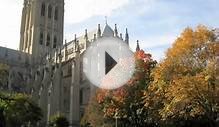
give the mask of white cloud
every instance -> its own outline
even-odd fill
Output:
[[[72,0],[66,0],[65,3],[65,22],[68,23],[77,23],[87,19],[93,16],[110,16],[114,10],[119,8],[125,5],[130,1],[128,0],[76,0],[78,1]]]
[[[20,30],[20,22],[21,17],[22,5],[23,1],[21,0],[0,0],[0,18],[1,16],[0,23],[0,46],[6,46],[10,48],[17,49],[19,44]]]

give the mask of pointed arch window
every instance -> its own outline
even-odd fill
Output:
[[[53,44],[53,48],[56,48],[57,44],[57,38],[58,37],[54,36]]]
[[[44,37],[43,32],[40,32],[39,42],[41,46],[43,43],[43,41]]]
[[[45,3],[42,3],[41,8],[41,16],[45,16]]]
[[[46,46],[49,46],[50,44],[50,35],[48,33],[47,36]]]
[[[83,104],[83,89],[81,89],[79,93],[79,98],[80,104]]]
[[[51,20],[52,14],[52,6],[50,4],[48,7],[48,18],[50,18]]]
[[[54,19],[57,20],[58,20],[58,7],[55,8],[55,12]]]

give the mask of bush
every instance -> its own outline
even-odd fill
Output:
[[[56,115],[52,117],[50,121],[50,125],[48,126],[53,127],[68,127],[69,125],[69,123],[66,117],[61,115]]]

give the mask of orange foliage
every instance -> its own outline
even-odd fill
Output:
[[[151,70],[152,67],[155,67],[150,64],[155,64],[156,62],[152,60],[151,56],[150,54],[146,54],[143,50],[141,50],[135,53],[136,67],[136,71],[133,76],[124,86],[114,90],[107,90],[99,89],[96,94],[97,102],[103,106],[105,116],[108,117],[114,117],[116,111],[118,111],[118,113],[122,113],[123,107],[129,103],[132,103],[130,102],[127,103],[127,98],[131,97],[129,96],[134,96],[137,98],[141,98],[142,94],[143,94],[142,89],[138,90],[136,88],[136,90],[133,88],[137,86],[135,85],[139,85],[138,82],[142,80],[144,80],[145,77],[149,77],[151,75],[147,75],[147,71]],[[142,84],[144,86],[148,84]],[[132,101],[135,101],[134,97]]]

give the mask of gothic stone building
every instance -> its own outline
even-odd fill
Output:
[[[84,35],[77,37],[76,34],[73,41],[63,43],[63,34],[64,12],[64,0],[24,0],[20,33],[20,44],[19,51],[2,47],[0,47],[0,62],[9,65],[9,81],[7,86],[9,90],[29,93],[32,97],[34,101],[38,103],[43,110],[44,116],[42,123],[45,125],[48,121],[50,117],[56,114],[61,114],[65,116],[69,119],[71,126],[78,127],[86,105],[92,92],[95,87],[91,85],[82,72],[83,67],[82,64],[82,57],[84,52],[91,43],[102,37],[114,37],[122,40],[128,44],[129,42],[129,36],[126,28],[124,40],[121,33],[119,36],[116,24],[114,30],[106,23],[105,27],[101,29],[99,24],[97,29],[91,32],[85,31]]]
[[[73,41],[63,43],[64,7],[64,0],[24,0],[20,33],[20,44],[19,51],[2,47],[0,47],[0,62],[9,65],[9,80],[7,86],[8,90],[15,91],[24,92],[32,95],[33,100],[38,103],[43,110],[44,116],[42,123],[46,125],[50,117],[56,114],[62,114],[68,118],[72,127],[78,127],[86,105],[87,105],[89,98],[95,88],[86,78],[83,73],[82,58],[84,52],[91,43],[102,37],[114,37],[123,40],[125,44],[129,44],[129,36],[126,28],[124,40],[121,33],[119,36],[116,24],[114,30],[106,23],[105,27],[102,30],[99,24],[97,29],[91,32],[85,31],[84,35],[76,37],[76,34]],[[135,50],[139,50],[139,44]]]

